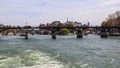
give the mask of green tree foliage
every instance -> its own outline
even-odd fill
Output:
[[[70,23],[66,26],[70,27],[74,27],[74,24],[72,23]],[[70,33],[74,32],[74,30],[72,29],[67,29],[71,32]]]
[[[68,35],[70,33],[69,29],[65,28],[61,28],[59,34],[62,35]]]
[[[73,23],[69,23],[68,26],[69,27],[74,27]]]
[[[118,11],[116,12],[107,16],[109,17],[105,20],[107,21],[103,21],[101,25],[101,26],[105,26],[103,27],[108,26],[109,27],[110,26],[114,26],[115,27],[120,26],[120,11]]]
[[[59,27],[63,27],[65,25],[61,23],[60,22],[57,26]]]

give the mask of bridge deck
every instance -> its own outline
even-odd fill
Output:
[[[25,26],[27,27],[10,27],[0,28],[0,32],[5,30],[12,29],[49,29],[47,30],[52,29],[58,29],[63,28],[74,29],[78,28],[77,29],[83,28],[82,29],[90,28],[101,29],[110,29],[115,28],[116,29],[120,29],[120,27],[104,27],[96,26],[84,27],[29,27]]]

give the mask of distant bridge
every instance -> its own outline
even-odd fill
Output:
[[[77,38],[82,38],[82,31],[85,29],[91,28],[101,31],[101,37],[108,37],[107,31],[108,32],[112,29],[117,29],[119,32],[120,34],[120,27],[108,27],[94,26],[86,26],[82,27],[84,26],[80,27],[66,27],[68,26],[62,27],[32,27],[26,26],[24,27],[8,27],[0,28],[0,32],[7,30],[14,29],[25,30],[25,32],[26,36],[25,34],[26,40],[28,38],[28,34],[27,30],[30,29],[32,30],[37,29],[44,29],[48,30],[52,32],[52,39],[56,39],[56,34],[54,33],[62,28],[65,28],[72,29],[77,31]]]
[[[102,29],[110,29],[115,28],[116,29],[120,29],[120,27],[104,27],[98,26],[94,26],[86,27],[88,26],[84,27],[69,27],[65,26],[67,27],[28,27],[28,28],[41,29],[59,29],[63,28],[74,29],[78,28],[78,29],[82,28],[83,29],[89,28]],[[25,27],[24,28],[25,30]]]
[[[82,27],[70,27],[64,26],[66,27],[62,26],[64,27],[29,27],[25,26],[27,27],[10,27],[0,28],[0,32],[5,31],[3,30],[14,29],[22,29],[20,30],[25,29],[49,29],[47,30],[54,29],[52,30],[57,29],[65,28],[72,29],[81,29],[92,28],[100,30],[106,29],[110,29],[115,28],[116,29],[120,29],[120,27],[106,27],[96,26],[92,26],[86,27],[88,26]]]

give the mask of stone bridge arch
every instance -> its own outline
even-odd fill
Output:
[[[21,30],[19,29],[2,29],[0,32],[1,35],[8,35],[9,36],[16,35],[16,34],[21,32]]]

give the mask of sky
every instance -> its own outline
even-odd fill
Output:
[[[107,17],[108,15],[117,11],[120,10],[120,0],[0,0],[0,24],[11,25],[18,25],[22,26],[26,25],[37,26],[42,23],[42,24],[51,23],[54,21],[61,21],[62,23],[66,22],[66,21],[68,17],[69,21],[75,21],[82,22],[82,24],[87,24],[89,21],[91,25],[100,25],[102,21],[104,21]]]

